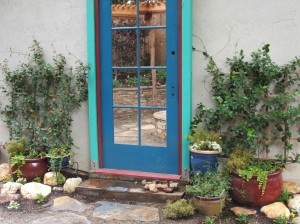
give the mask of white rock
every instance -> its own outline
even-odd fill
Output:
[[[8,163],[4,163],[0,165],[0,182],[4,180],[9,179],[11,175],[11,168],[9,164]]]
[[[292,224],[300,224],[300,217],[297,217],[292,220]]]
[[[286,216],[284,217],[289,218],[290,216],[290,212],[288,208],[281,202],[276,202],[262,207],[260,211],[265,214],[268,218],[273,219],[274,219],[280,216]]]
[[[22,186],[22,184],[13,182],[8,182],[4,184],[3,185],[1,189],[1,194],[15,194]]]
[[[82,180],[79,176],[78,178],[71,178],[67,179],[63,187],[65,189],[63,190],[69,193],[75,192],[75,188],[82,182]]]
[[[298,195],[294,195],[293,198],[289,199],[288,202],[288,206],[291,210],[296,211],[299,215],[300,213],[300,194],[296,194]]]
[[[40,194],[41,194],[46,197],[51,193],[51,187],[40,183],[34,182],[29,182],[31,183],[27,183],[21,187],[21,194],[24,198],[33,200],[37,200],[37,195]]]
[[[157,187],[155,183],[151,183],[153,184],[149,184],[149,188],[150,192],[157,193],[155,192],[159,192],[158,191]]]
[[[44,175],[44,179],[43,181],[45,185],[55,186],[58,185],[57,180],[58,178],[62,178],[64,183],[66,178],[60,173],[58,172],[49,172]]]
[[[300,192],[300,187],[297,183],[290,181],[284,181],[283,184],[283,190],[285,190],[293,194],[299,194]]]
[[[178,190],[179,184],[178,182],[170,182],[170,187],[176,190],[177,188]]]

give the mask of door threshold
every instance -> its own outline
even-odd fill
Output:
[[[135,180],[145,179],[148,180],[165,180],[179,182],[181,178],[181,175],[171,174],[158,173],[148,172],[136,171],[128,170],[106,169],[108,168],[98,168],[100,169],[92,170],[90,173],[90,177],[98,178],[103,179],[113,179],[118,178],[116,179]]]

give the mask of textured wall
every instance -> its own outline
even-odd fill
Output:
[[[74,56],[79,59],[85,62],[87,61],[86,27],[86,0],[33,0],[1,0],[0,3],[0,61],[4,61],[4,58],[8,58],[11,69],[24,59],[15,54],[10,57],[9,51],[10,47],[14,51],[26,53],[34,38],[39,42],[45,51],[46,57],[51,59],[53,54],[53,50],[66,56],[70,66],[74,65],[76,60]],[[77,110],[74,114],[73,119],[73,136],[75,144],[80,148],[75,150],[76,155],[76,159],[79,163],[79,170],[90,170],[89,154],[88,121],[88,115],[87,104],[84,104],[81,109]],[[9,137],[6,124],[0,121],[0,144],[5,143]],[[0,152],[0,162],[4,162],[7,157],[3,149]],[[2,94],[0,99],[3,103],[5,99]],[[1,83],[4,78],[0,76]],[[68,55],[69,52],[75,56]]]
[[[211,106],[209,91],[210,87],[210,79],[205,70],[206,65],[208,61],[203,57],[202,53],[197,50],[206,51],[213,56],[218,65],[222,70],[226,71],[228,69],[224,65],[225,59],[234,55],[235,51],[241,49],[247,54],[261,47],[268,42],[271,46],[271,56],[277,63],[282,64],[286,63],[295,57],[300,55],[300,46],[299,42],[300,38],[300,1],[296,0],[267,0],[263,1],[259,0],[193,0],[193,45],[196,49],[193,53],[193,108],[201,101]],[[300,183],[300,177],[294,174],[300,172],[300,165],[290,165],[284,173],[286,179],[297,179]],[[299,151],[300,146],[297,143],[296,147]]]

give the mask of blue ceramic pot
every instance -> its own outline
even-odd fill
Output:
[[[47,158],[47,162],[49,167],[51,167],[51,161],[54,160],[55,160],[55,166],[54,164],[55,170],[55,171],[59,171],[60,168],[63,168],[68,166],[69,165],[69,161],[70,157],[68,156],[64,157],[58,158]]]
[[[214,172],[217,170],[218,166],[218,159],[220,155],[220,153],[216,151],[199,151],[199,153],[191,152],[191,161],[192,171],[194,174],[200,171],[203,175],[204,174],[208,171]]]

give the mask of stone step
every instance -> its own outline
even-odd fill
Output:
[[[162,191],[158,191],[157,193],[153,193],[148,190],[144,189],[144,187],[141,183],[141,181],[137,182],[111,179],[98,179],[91,178],[81,183],[76,189],[76,193],[88,196],[92,196],[98,198],[102,200],[124,200],[128,201],[149,202],[165,202],[168,200],[178,200],[182,198],[184,193],[184,186],[179,186],[178,190],[171,193],[166,193]]]

